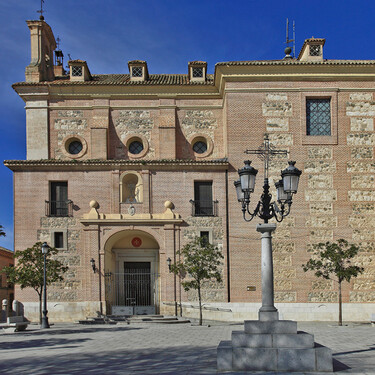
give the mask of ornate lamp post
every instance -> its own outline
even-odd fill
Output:
[[[274,305],[273,269],[272,250],[272,237],[271,233],[276,229],[276,224],[267,222],[274,217],[277,222],[281,222],[289,214],[292,203],[292,197],[297,191],[300,176],[302,172],[295,167],[295,161],[290,161],[288,166],[285,170],[281,171],[281,179],[275,184],[277,191],[277,203],[272,201],[272,196],[269,191],[268,169],[269,159],[274,155],[283,155],[287,156],[287,151],[283,150],[276,150],[270,145],[267,133],[264,138],[264,144],[258,150],[246,150],[245,153],[250,154],[255,154],[264,160],[264,178],[263,193],[253,212],[249,210],[251,192],[254,193],[255,183],[255,179],[258,171],[250,165],[251,161],[247,160],[244,167],[238,171],[239,176],[239,180],[234,182],[238,201],[241,203],[244,220],[248,222],[257,216],[265,221],[263,224],[258,224],[256,230],[261,233],[262,253],[261,269],[262,279],[262,306],[259,311],[259,320],[278,320],[278,312]]]
[[[44,255],[44,273],[43,294],[43,298],[44,296],[43,303],[43,314],[41,326],[42,329],[46,328],[50,328],[48,321],[47,312],[48,314],[47,305],[47,289],[46,268],[46,256],[48,252],[49,248],[48,243],[44,242],[41,247],[43,255]]]

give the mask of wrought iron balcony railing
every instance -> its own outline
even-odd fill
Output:
[[[217,200],[213,201],[197,200],[189,200],[192,205],[192,216],[217,216],[218,214],[218,202]]]
[[[45,212],[46,216],[51,217],[72,217],[73,215],[73,203],[70,199],[65,201],[45,201]]]

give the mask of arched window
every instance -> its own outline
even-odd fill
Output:
[[[140,174],[135,172],[124,172],[121,177],[121,184],[120,188],[121,194],[121,202],[126,203],[139,203],[143,201],[143,188],[142,179]]]

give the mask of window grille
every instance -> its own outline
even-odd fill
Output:
[[[319,45],[310,45],[310,56],[320,56],[321,54],[321,46]]]
[[[331,120],[330,99],[307,99],[306,104],[306,129],[307,135],[318,136],[327,136],[331,135]]]
[[[132,77],[142,77],[143,75],[143,71],[142,67],[132,67]]]
[[[72,76],[74,77],[78,77],[82,76],[82,66],[72,66]]]
[[[194,78],[202,78],[203,76],[203,68],[201,67],[193,67],[192,69],[192,73]]]
[[[80,141],[76,140],[75,140],[70,143],[69,144],[68,148],[68,152],[73,155],[77,155],[78,154],[82,151],[83,147],[82,143]]]
[[[207,150],[207,144],[203,141],[196,141],[193,146],[193,150],[195,153],[202,154],[206,152]]]
[[[143,144],[139,141],[134,141],[130,143],[129,148],[129,152],[132,154],[140,154],[143,150]]]

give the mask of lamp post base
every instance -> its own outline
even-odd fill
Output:
[[[279,320],[279,314],[276,308],[275,311],[262,311],[262,309],[260,309],[258,313],[259,322],[260,321],[268,321]]]
[[[46,317],[42,317],[41,327],[42,329],[49,328],[50,328],[48,320],[48,317],[44,316]]]

